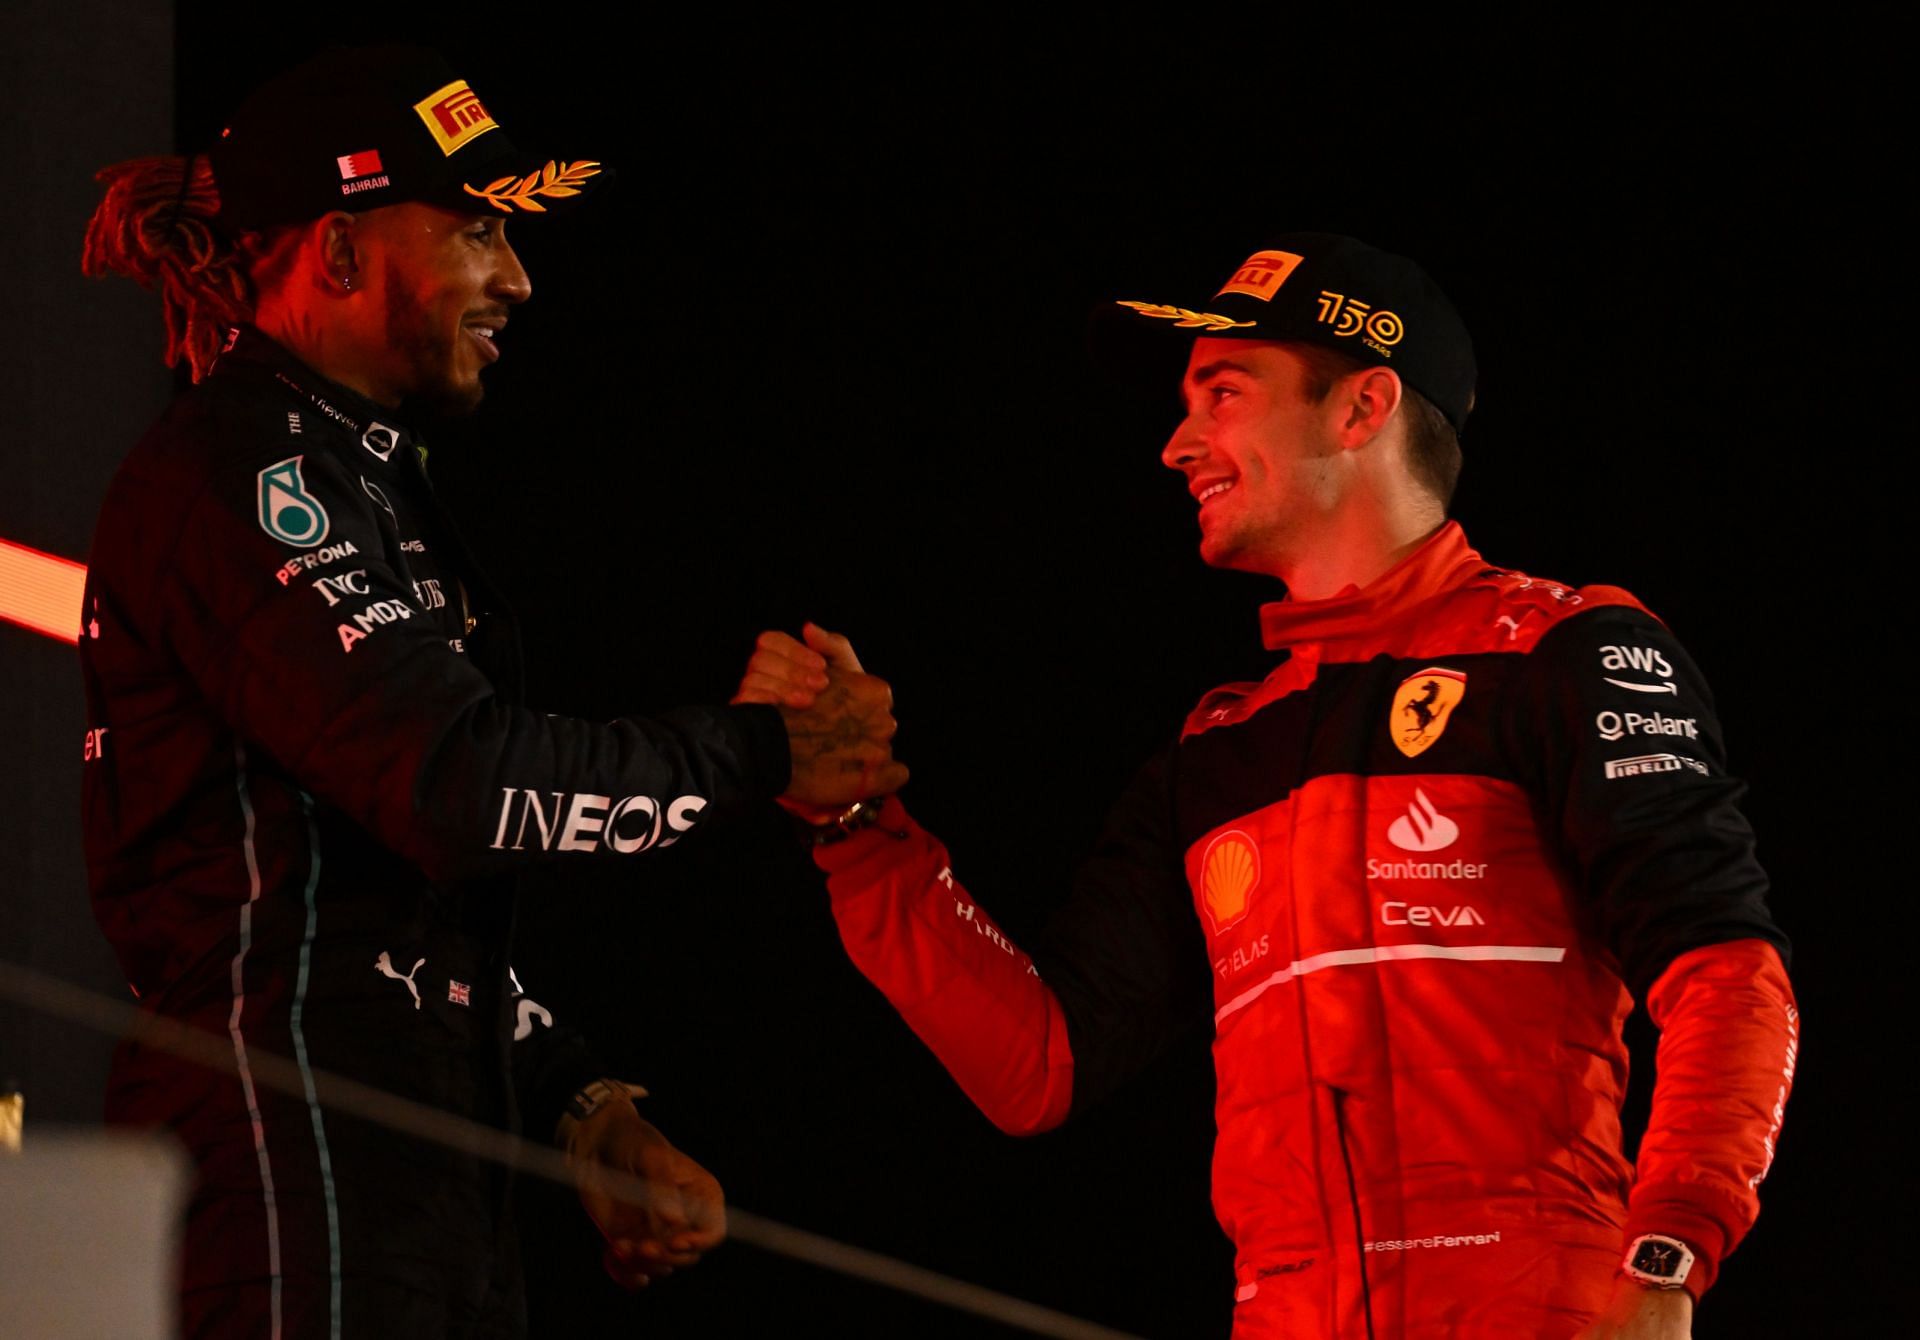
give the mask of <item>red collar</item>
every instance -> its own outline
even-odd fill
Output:
[[[1264,605],[1261,610],[1262,642],[1271,651],[1300,644],[1338,642],[1376,635],[1408,609],[1440,593],[1458,587],[1488,566],[1469,544],[1458,522],[1449,521],[1417,550],[1364,588],[1349,587],[1333,597],[1316,601],[1283,600]]]

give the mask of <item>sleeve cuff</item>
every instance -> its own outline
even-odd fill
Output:
[[[759,798],[770,799],[784,793],[791,779],[791,758],[786,725],[777,708],[767,704],[739,704],[723,709],[733,722],[745,744],[745,760],[754,791]]]
[[[572,1096],[588,1084],[610,1073],[583,1043],[567,1047],[566,1055],[548,1064],[523,1098],[522,1125],[524,1132],[538,1143],[551,1141]]]
[[[919,830],[896,795],[888,795],[883,798],[877,822],[851,833],[845,840],[812,848],[814,862],[829,877],[857,867],[867,860],[890,852]]]
[[[1727,1251],[1727,1232],[1719,1220],[1696,1205],[1652,1199],[1646,1205],[1634,1204],[1628,1214],[1622,1249],[1644,1234],[1657,1234],[1676,1238],[1685,1243],[1694,1254],[1694,1262],[1683,1287],[1698,1301],[1716,1280],[1721,1261]]]

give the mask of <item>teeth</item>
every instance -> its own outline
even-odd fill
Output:
[[[1230,490],[1234,486],[1232,481],[1227,481],[1209,487],[1199,495],[1197,501],[1203,503],[1212,497]]]

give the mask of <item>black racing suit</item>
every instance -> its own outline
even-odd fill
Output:
[[[109,1119],[172,1128],[198,1162],[183,1280],[188,1335],[512,1335],[523,1325],[503,1175],[474,1159],[346,1119],[318,1102],[309,1076],[325,1070],[544,1141],[574,1088],[603,1072],[583,1042],[520,992],[509,965],[515,870],[534,860],[616,860],[668,845],[724,811],[780,792],[790,769],[784,727],[772,707],[707,708],[594,725],[522,707],[516,631],[433,498],[423,448],[390,412],[310,372],[264,335],[240,328],[206,382],[179,399],[121,465],[100,514],[87,582],[80,647],[89,711],[84,787],[86,853],[95,912],[144,1008],[229,1041],[232,1071],[201,1069],[131,1038],[117,1053],[109,1085]],[[254,1055],[290,1056],[306,1083],[292,1095],[256,1082]]]

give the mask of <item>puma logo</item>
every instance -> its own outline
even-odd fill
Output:
[[[399,973],[394,969],[388,953],[383,951],[379,954],[374,966],[383,975],[405,983],[412,997],[416,1010],[421,1009],[421,999],[412,977],[425,962],[424,958],[418,959],[409,973],[404,975]]]
[[[1519,630],[1519,623],[1510,616],[1502,615],[1496,621],[1496,625],[1506,625],[1509,630],[1509,641],[1517,638]]]

